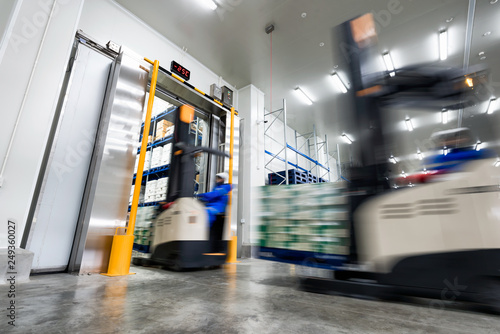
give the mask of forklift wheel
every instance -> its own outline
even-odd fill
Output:
[[[483,305],[488,313],[492,313],[498,315],[500,314],[500,280],[496,278],[492,277],[483,277],[480,281],[481,291],[478,297],[477,302]]]

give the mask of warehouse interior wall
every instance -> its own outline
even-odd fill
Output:
[[[26,222],[54,118],[76,31],[80,29],[102,45],[111,40],[151,59],[158,59],[161,65],[168,68],[171,60],[177,60],[192,71],[190,83],[201,90],[208,92],[211,84],[225,85],[234,91],[234,104],[240,113],[243,138],[240,162],[239,189],[245,189],[245,194],[239,200],[238,222],[252,222],[256,211],[253,199],[257,197],[254,192],[266,180],[264,148],[263,143],[254,138],[263,138],[264,93],[251,85],[238,90],[215,73],[132,14],[112,0],[71,0],[45,1],[10,0],[2,3],[12,20],[3,15],[0,22],[5,24],[2,34],[7,30],[3,43],[4,53],[0,65],[0,80],[4,89],[0,91],[0,97],[4,104],[0,126],[0,161],[5,167],[0,178],[0,220],[6,223],[8,219],[16,221],[16,237],[18,247],[23,236]],[[251,244],[251,223],[241,228],[240,244]],[[7,247],[7,231],[3,226],[0,230],[0,248]],[[245,101],[240,107],[239,94],[245,95]],[[289,137],[295,132],[289,128]],[[12,16],[13,9],[16,15]]]
[[[9,218],[17,223],[16,230],[17,245],[20,244],[46,146],[76,31],[80,29],[103,44],[110,40],[124,45],[142,55],[159,60],[162,65],[168,68],[172,59],[178,60],[193,72],[191,83],[200,89],[208,91],[211,83],[227,86],[235,91],[234,100],[236,108],[238,99],[235,88],[141,21],[113,1],[81,0],[36,1],[18,0],[18,2],[1,3],[6,6],[17,6],[16,16],[5,29],[11,31],[10,36],[6,36],[4,45],[8,44],[0,65],[0,80],[4,88],[0,93],[0,98],[4,103],[0,128],[0,163],[5,163],[5,170],[1,176],[0,199],[0,220],[6,222]],[[0,249],[7,246],[7,231],[3,227],[0,231]],[[7,156],[11,137],[13,139],[9,155]]]
[[[3,43],[7,34],[7,29],[9,22],[14,15],[15,7],[17,0],[2,0],[0,3],[0,50],[4,49],[3,48]],[[0,52],[0,63],[2,56],[3,52]]]
[[[84,0],[34,1],[19,1],[15,19],[11,20],[7,28],[10,32],[5,41],[7,45],[0,64],[0,99],[2,103],[2,121],[0,125],[0,165],[3,171],[0,176],[0,248],[7,248],[7,220],[16,221],[16,240],[18,246],[23,234],[33,194],[53,120],[55,111],[83,4]]]
[[[264,93],[251,84],[238,91],[239,98],[240,131],[240,155],[238,213],[238,248],[240,257],[251,257],[252,231],[252,227],[257,225],[258,201],[258,195],[259,187],[264,185],[265,178],[264,167],[264,146],[263,137],[264,125],[263,121],[264,113]]]

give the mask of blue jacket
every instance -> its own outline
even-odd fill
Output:
[[[231,189],[231,185],[227,184],[221,184],[223,185],[218,185],[210,192],[197,195],[202,201],[206,202],[206,208],[212,208],[217,213],[224,213],[228,202],[228,194]]]

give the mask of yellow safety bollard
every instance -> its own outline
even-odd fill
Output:
[[[136,273],[129,273],[130,265],[130,260],[132,255],[134,236],[126,234],[124,235],[118,235],[117,233],[118,229],[126,229],[126,227],[118,227],[115,231],[115,235],[113,236],[113,240],[109,263],[108,268],[108,272],[101,275],[112,276],[131,275]]]
[[[228,242],[228,255],[226,259],[226,263],[238,263],[241,261],[237,261],[237,236],[234,236],[234,234]]]

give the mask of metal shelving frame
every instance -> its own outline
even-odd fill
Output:
[[[313,169],[316,169],[316,175],[318,179],[328,176],[328,182],[331,181],[328,151],[328,141],[325,134],[325,141],[318,143],[315,124],[313,127],[313,132],[304,135],[298,134],[295,130],[295,148],[288,144],[287,137],[287,121],[286,100],[283,98],[283,107],[277,110],[269,112],[264,111],[264,122],[267,123],[265,118],[274,115],[274,120],[265,128],[264,135],[264,149],[266,154],[272,157],[265,165],[265,169],[270,172],[275,174],[283,179],[279,184],[289,184],[288,173],[289,165],[295,168],[303,171],[307,173],[311,173]],[[278,141],[267,133],[281,115],[283,119],[283,144]],[[284,162],[285,176],[279,174],[269,166],[275,159]],[[283,147],[275,154],[266,149],[266,141],[272,140]],[[308,160],[309,164],[309,168],[307,169],[298,165],[298,161],[299,155]],[[325,153],[327,162],[325,166],[319,162],[318,157],[321,150]],[[294,151],[296,158],[296,164],[289,161],[288,156],[288,150]],[[298,138],[302,136],[305,140],[303,144],[298,148]],[[307,143],[307,147],[308,155],[301,151]],[[314,160],[311,156],[311,147],[314,147]],[[320,175],[320,169],[324,170],[324,174]],[[312,145],[310,140],[313,140]]]

